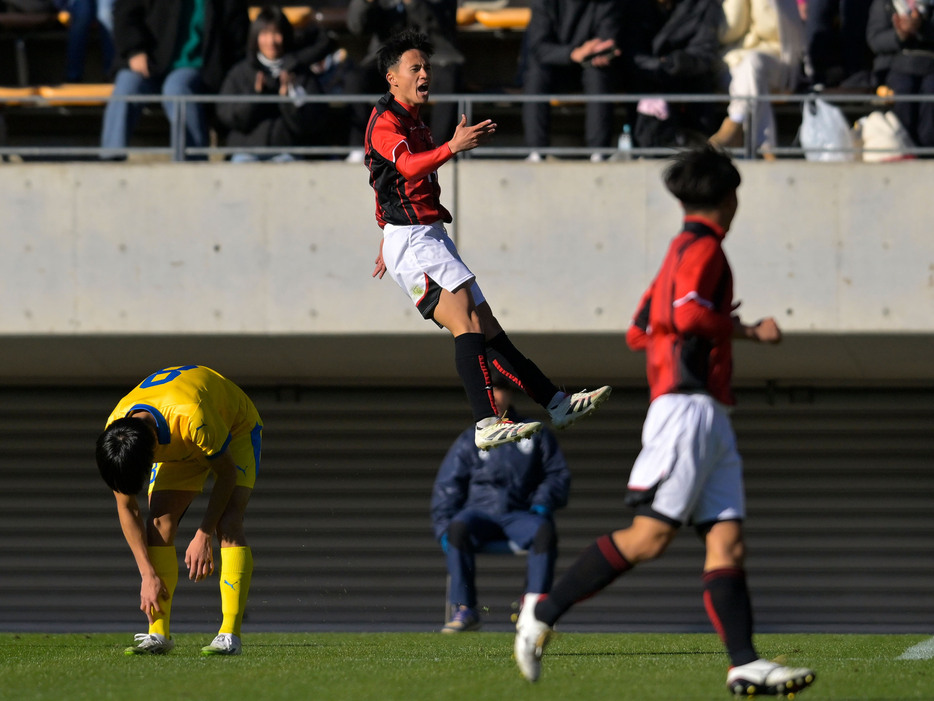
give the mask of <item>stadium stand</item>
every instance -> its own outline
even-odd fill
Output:
[[[77,147],[88,149],[98,147],[102,109],[110,76],[103,73],[98,50],[88,51],[87,84],[60,84],[64,73],[68,13],[18,14],[0,12],[0,87],[0,117],[6,124],[4,141],[0,148]],[[458,9],[459,47],[468,56],[464,78],[466,93],[503,97],[474,104],[475,117],[490,117],[500,125],[495,146],[509,149],[522,148],[521,104],[513,98],[521,93],[519,62],[523,33],[531,15],[527,0],[488,0],[464,4]],[[301,6],[290,1],[280,3],[298,27],[314,22],[332,33],[353,58],[362,56],[366,47],[346,30],[346,4],[335,0]],[[572,99],[553,100],[553,145],[559,149],[579,145],[584,101]],[[131,145],[138,148],[161,148],[169,154],[170,128],[157,105],[147,108]],[[801,102],[791,100],[775,104],[780,147],[793,147],[801,120]],[[853,102],[841,106],[850,123],[878,108],[867,95],[865,103]],[[614,125],[621,131],[624,123],[631,123],[634,105],[621,102],[614,107]],[[336,137],[332,147],[343,146]],[[512,158],[520,153],[503,153]],[[252,13],[258,12],[258,5],[251,8]],[[9,92],[14,87],[25,92]],[[62,153],[49,158],[63,158]]]

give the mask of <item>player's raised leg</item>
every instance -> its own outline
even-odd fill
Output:
[[[584,390],[570,395],[562,391],[540,370],[536,364],[517,349],[494,316],[488,303],[484,301],[477,305],[477,311],[486,339],[487,353],[494,367],[514,385],[547,410],[555,428],[563,429],[591,413],[610,396],[611,389],[608,385],[593,391]]]
[[[539,422],[514,422],[497,414],[493,392],[491,371],[488,363],[484,333],[470,290],[466,285],[453,292],[442,290],[433,317],[436,322],[449,330],[454,335],[456,368],[465,389],[473,414],[476,427],[475,441],[478,448],[485,450],[530,436],[542,429]]]

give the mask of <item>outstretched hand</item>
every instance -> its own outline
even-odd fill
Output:
[[[448,143],[451,152],[455,154],[462,151],[472,150],[492,136],[495,132],[497,125],[489,119],[471,126],[467,125],[466,115],[462,114],[460,120],[455,129],[454,135]]]
[[[758,342],[775,344],[780,343],[782,339],[782,333],[774,318],[768,317],[757,322],[753,327],[753,337]]]
[[[773,317],[767,317],[751,325],[744,324],[736,314],[732,316],[734,330],[733,337],[737,339],[753,340],[762,343],[776,344],[781,342],[782,338],[782,333],[777,323]]]

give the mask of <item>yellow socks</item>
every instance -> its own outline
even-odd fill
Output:
[[[162,635],[167,638],[169,637],[169,627],[172,599],[178,580],[178,561],[175,546],[152,546],[148,547],[149,558],[157,574],[161,579],[168,594],[168,598],[159,601],[162,613],[153,612],[154,621],[149,628],[149,633]]]
[[[246,605],[253,567],[252,550],[247,546],[221,548],[220,588],[223,619],[219,633],[230,633],[239,637],[241,633],[241,626]]]

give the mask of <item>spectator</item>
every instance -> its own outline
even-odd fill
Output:
[[[109,78],[114,57],[113,30],[113,8],[114,0],[58,0],[57,5],[69,13],[69,20],[66,51],[66,60],[65,81],[71,83],[81,82],[84,76],[88,39],[96,18],[100,43],[103,74]]]
[[[869,10],[872,0],[800,0],[800,8],[805,20],[805,45],[809,76],[813,87],[818,90],[828,87],[839,87],[848,91],[869,89],[870,85],[869,71],[872,59],[866,38],[866,32]]]
[[[114,6],[114,36],[119,67],[114,84],[113,96],[150,95],[181,96],[217,93],[224,77],[233,65],[243,57],[249,28],[246,0],[120,0]],[[112,99],[105,110],[101,141],[105,159],[119,157],[115,150],[125,148],[142,110],[143,104]],[[201,104],[190,102],[183,107],[186,147],[204,147],[208,145],[209,111]],[[175,123],[175,106],[171,100],[165,100],[163,107],[170,121]]]
[[[718,32],[724,18],[719,0],[632,0],[627,6],[626,29],[628,38],[626,80],[628,88],[635,92],[650,93],[714,93],[720,82],[723,66],[719,54]],[[633,137],[637,145],[643,147],[683,145],[705,140],[719,126],[718,111],[713,105],[701,103],[669,104],[665,99],[639,102]]]
[[[728,69],[729,92],[731,96],[759,96],[771,93],[793,91],[803,73],[803,24],[795,0],[723,0],[725,20],[720,37],[723,48],[723,60]],[[753,106],[745,100],[732,100],[729,105],[727,116],[718,130],[709,140],[714,144],[725,148],[740,146],[744,143],[746,120]],[[754,106],[753,140],[756,148],[763,147],[766,157],[777,144],[774,114],[771,103],[762,101]]]
[[[553,434],[545,430],[519,442],[506,445],[492,451],[482,451],[474,445],[474,430],[471,426],[461,434],[448,451],[440,467],[434,486],[431,504],[431,514],[435,536],[445,553],[450,581],[449,603],[454,614],[442,629],[442,633],[459,633],[480,628],[475,581],[475,553],[489,542],[508,540],[528,552],[526,585],[530,591],[550,591],[557,552],[557,541],[553,513],[567,504],[571,474]],[[513,415],[511,385],[501,376],[496,376],[493,383],[495,401],[499,415]]]
[[[379,48],[389,37],[405,28],[413,28],[427,35],[435,49],[432,59],[432,90],[439,94],[454,94],[462,89],[462,67],[465,56],[456,48],[456,0],[350,0],[347,13],[347,26],[352,34],[369,39],[366,55],[355,70],[349,71],[345,83],[345,92],[350,94],[385,93],[386,78],[378,69],[376,55]],[[437,144],[448,140],[458,121],[458,105],[453,102],[436,103],[432,108],[430,124],[433,139]],[[362,147],[365,128],[372,108],[367,103],[355,103],[351,108],[349,143],[353,146]],[[351,160],[362,161],[363,151],[351,155]]]
[[[226,77],[220,91],[222,95],[278,95],[294,98],[286,102],[223,102],[218,105],[218,120],[229,129],[227,144],[232,147],[284,147],[313,144],[323,129],[327,107],[323,103],[301,102],[301,96],[322,94],[318,78],[312,71],[306,52],[297,53],[293,26],[279,7],[269,6],[262,9],[250,27],[246,58],[234,66]],[[295,159],[288,152],[276,154],[235,153],[230,160],[237,162],[264,160],[286,161]]]
[[[875,53],[874,74],[897,95],[934,95],[934,14],[929,3],[909,3],[902,0],[873,0],[867,28],[867,42]],[[892,110],[917,146],[926,147],[934,146],[934,102],[910,102],[896,101]]]
[[[616,59],[620,54],[616,41],[620,32],[622,3],[617,0],[533,0],[531,18],[526,34],[526,64],[523,79],[525,95],[539,95],[550,92],[570,92],[582,88],[586,95],[599,95],[613,92],[616,86]],[[613,108],[611,103],[587,102],[585,117],[585,144],[592,148],[604,148],[612,145]],[[548,147],[551,111],[548,102],[525,102],[522,109],[526,145],[533,149]],[[533,151],[529,160],[539,160],[541,155]],[[599,154],[594,154],[593,160],[600,160]]]

